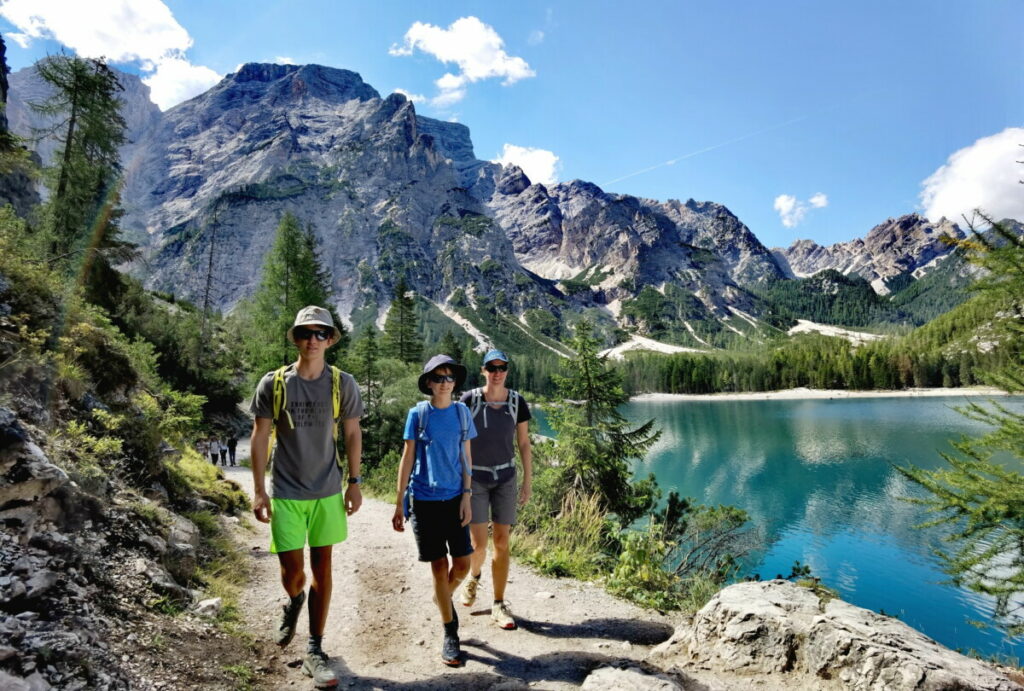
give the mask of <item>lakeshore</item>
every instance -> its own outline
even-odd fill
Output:
[[[666,401],[735,401],[758,400],[816,400],[870,398],[920,398],[961,396],[966,398],[1004,396],[1012,395],[995,387],[940,388],[920,388],[897,390],[823,390],[800,387],[791,389],[775,391],[697,394],[646,393],[633,396],[630,400],[641,402]]]

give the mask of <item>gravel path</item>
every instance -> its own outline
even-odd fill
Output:
[[[432,604],[429,566],[418,562],[411,529],[399,534],[389,526],[394,505],[367,498],[359,512],[349,518],[349,540],[335,548],[333,597],[324,643],[344,689],[510,689],[521,688],[566,689],[578,687],[593,668],[631,660],[642,660],[653,646],[671,636],[673,620],[611,597],[596,585],[540,576],[513,562],[507,594],[520,629],[504,632],[491,623],[489,574],[486,566],[478,604],[470,609],[459,606],[464,667],[448,668],[440,662],[441,626],[436,607]],[[255,631],[270,635],[283,594],[276,557],[268,552],[269,527],[248,518],[238,534],[251,550],[254,578],[241,603],[244,618]],[[308,628],[303,615],[295,641],[279,655],[264,663],[269,667],[287,666],[287,685],[311,686],[299,667]],[[227,468],[225,473],[252,495],[252,477],[248,468]]]

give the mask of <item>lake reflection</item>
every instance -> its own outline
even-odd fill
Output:
[[[899,499],[917,491],[892,466],[912,464],[931,469],[944,465],[940,452],[953,453],[949,440],[986,429],[962,416],[952,407],[964,404],[964,397],[941,398],[887,398],[786,401],[634,401],[622,409],[632,422],[655,418],[664,433],[645,461],[636,466],[638,476],[653,472],[664,490],[674,489],[705,504],[732,504],[745,509],[764,534],[764,547],[746,561],[743,572],[768,578],[788,574],[795,559],[809,565],[815,574],[853,604],[894,615],[950,647],[1024,657],[1024,643],[1008,644],[995,630],[979,630],[968,621],[990,621],[991,604],[986,598],[940,583],[944,577],[931,553],[940,543],[938,531],[912,528],[926,518],[920,508]],[[1008,406],[1024,410],[1024,401],[1013,399]]]

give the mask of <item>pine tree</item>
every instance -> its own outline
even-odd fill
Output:
[[[57,260],[71,267],[73,255],[85,252],[86,274],[89,265],[96,262],[100,250],[124,252],[129,247],[117,240],[118,231],[120,172],[119,148],[125,141],[125,124],[118,95],[123,89],[114,73],[102,59],[89,59],[60,55],[39,62],[36,67],[39,77],[51,87],[52,95],[44,101],[29,105],[36,112],[56,121],[52,127],[36,132],[36,136],[54,136],[60,144],[55,164],[49,172],[50,197],[46,206],[46,225],[50,238],[52,255]]]
[[[468,364],[464,362],[464,353],[462,347],[451,330],[448,330],[442,338],[440,346],[440,352],[448,355],[461,364]]]
[[[342,342],[327,351],[327,362],[334,362],[346,343],[344,329],[329,303],[331,292],[329,279],[316,253],[315,237],[311,227],[303,228],[295,216],[286,212],[278,225],[273,246],[264,261],[261,282],[255,294],[239,309],[241,328],[246,334],[245,344],[250,367],[257,376],[291,362],[295,355],[294,347],[287,339],[286,334],[299,310],[308,305],[319,305],[331,310],[335,325],[342,337]]]
[[[598,343],[592,332],[592,325],[584,319],[576,327],[575,335],[567,344],[577,355],[564,363],[565,375],[555,375],[554,380],[560,396],[565,399],[565,404],[551,410],[549,419],[558,436],[560,488],[553,496],[562,496],[573,490],[585,493],[597,493],[603,509],[616,513],[626,526],[644,514],[653,506],[657,492],[653,477],[634,483],[628,461],[642,457],[660,435],[660,430],[655,430],[653,419],[634,429],[630,429],[627,421],[618,411],[618,406],[629,400],[622,387],[622,377],[619,371],[608,368],[603,359],[598,356]]]
[[[422,343],[417,332],[417,323],[414,298],[403,277],[395,288],[395,292],[385,324],[384,331],[385,352],[389,355],[407,363],[420,362],[422,355]]]

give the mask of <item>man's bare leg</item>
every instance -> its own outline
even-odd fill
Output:
[[[332,544],[327,546],[310,548],[310,555],[312,579],[309,595],[309,626],[311,635],[323,636],[329,609],[332,592]]]

